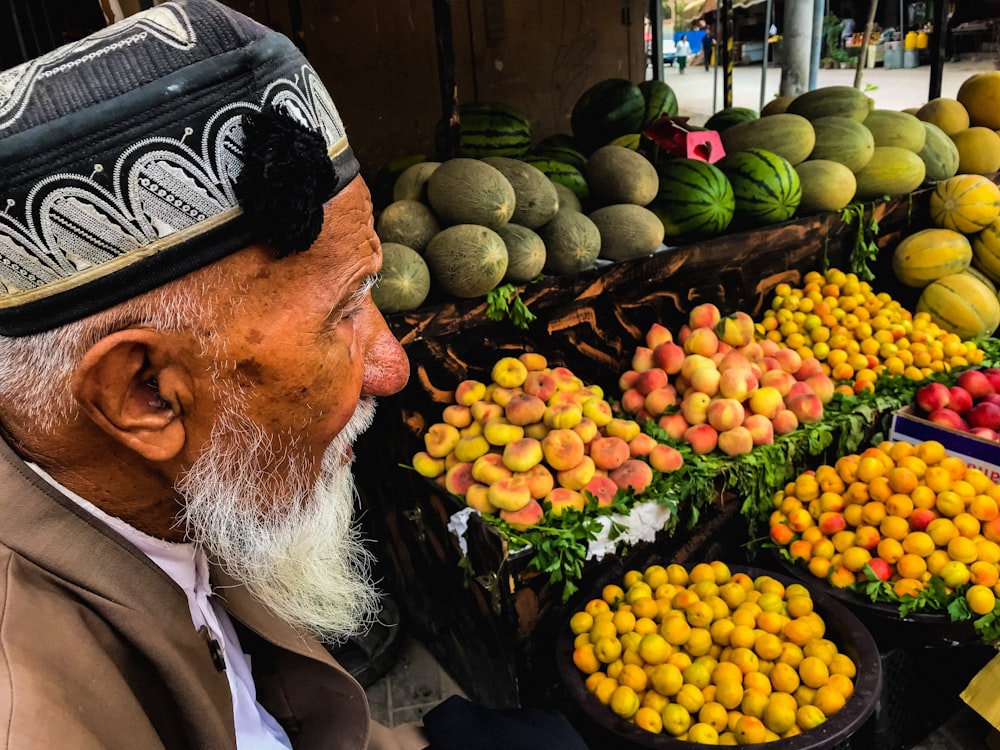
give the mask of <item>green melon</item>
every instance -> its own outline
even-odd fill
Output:
[[[383,262],[378,284],[372,289],[372,299],[380,311],[384,314],[403,312],[416,309],[422,305],[429,293],[431,282],[430,272],[426,262],[416,250],[401,244],[389,242],[382,242]]]
[[[447,224],[479,224],[494,230],[504,225],[510,220],[515,208],[515,192],[509,181],[499,170],[479,159],[456,158],[444,162],[432,173],[427,183],[427,200],[437,216]]]
[[[646,100],[638,86],[630,81],[619,78],[609,78],[596,83],[584,92],[575,103],[571,113],[571,128],[584,153],[588,153],[622,135],[638,132],[646,115]]]
[[[812,119],[815,138],[815,145],[808,159],[821,159],[835,161],[845,165],[855,173],[866,165],[871,158],[875,147],[873,134],[859,121],[838,115]]]
[[[496,231],[503,240],[507,250],[508,258],[508,264],[503,281],[518,284],[523,284],[531,281],[541,274],[545,264],[546,256],[546,247],[540,236],[530,228],[510,222]]]
[[[506,272],[508,263],[507,251],[503,239],[495,231],[478,224],[457,224],[441,231],[430,241],[424,256],[434,283],[450,295],[461,298],[472,298],[484,295],[501,283]]]
[[[736,217],[761,226],[789,220],[797,211],[802,195],[800,177],[790,162],[777,154],[763,149],[749,149],[728,154],[715,165],[724,173],[731,183],[734,195]]]
[[[652,255],[662,244],[664,237],[664,227],[657,215],[643,206],[627,203],[601,207],[588,215],[598,228],[601,239],[600,258],[618,262],[631,260]]]
[[[605,204],[629,203],[644,206],[651,202],[657,194],[659,182],[656,170],[652,163],[642,155],[623,146],[609,145],[595,150],[588,160],[586,178],[594,197]]]
[[[514,191],[515,197],[515,207],[510,220],[518,224],[531,228],[535,228],[549,221],[558,209],[559,203],[554,184],[538,169],[523,161],[506,157],[484,157],[482,161],[497,169],[508,179]]]
[[[817,88],[798,95],[787,105],[786,112],[801,115],[811,120],[829,116],[842,116],[862,123],[874,106],[874,100],[853,86],[839,85]]]
[[[795,165],[809,157],[815,145],[815,133],[812,123],[801,115],[778,113],[769,116],[733,125],[720,133],[720,139],[727,153],[754,148],[760,148],[779,154]]]
[[[864,126],[872,132],[875,146],[894,146],[907,149],[919,153],[923,147],[926,139],[926,132],[920,120],[911,114],[895,110],[873,109],[863,122]]]
[[[958,171],[959,153],[954,141],[938,126],[928,121],[923,121],[925,132],[925,144],[918,154],[925,165],[925,181],[934,183],[946,180],[956,175]]]
[[[457,153],[451,154],[448,142],[448,125],[443,119],[438,122],[435,129],[435,150],[439,159],[444,160],[450,157],[482,158],[488,156],[520,157],[529,153],[531,146],[531,128],[529,119],[522,111],[508,104],[499,102],[471,102],[460,104],[457,109],[459,119]]]
[[[376,211],[380,211],[393,201],[393,193],[395,184],[400,175],[409,167],[415,164],[427,161],[428,157],[424,154],[410,154],[391,159],[383,164],[379,169],[372,183],[371,191],[373,203]]]
[[[857,184],[856,199],[863,201],[881,199],[886,196],[900,196],[916,190],[924,181],[926,171],[923,160],[912,151],[897,147],[886,146],[874,148],[872,157],[864,168],[855,173]]]
[[[666,115],[675,118],[679,112],[678,100],[674,91],[664,80],[649,79],[637,84],[645,99],[645,112],[640,128],[644,128]]]
[[[440,162],[434,161],[422,161],[414,164],[404,170],[395,181],[393,188],[393,201],[407,200],[426,201],[426,188],[427,182],[433,172],[440,166]]]
[[[794,166],[801,182],[802,195],[799,206],[799,212],[839,211],[844,208],[853,200],[857,185],[854,173],[844,165],[838,162],[817,159],[805,161]]]
[[[422,253],[430,240],[441,228],[437,218],[429,207],[422,202],[411,200],[392,201],[381,213],[376,223],[376,232],[383,243],[398,243]]]
[[[722,171],[714,165],[700,160],[685,158],[666,159],[658,166],[659,188],[657,196],[649,207],[663,222],[666,237],[709,237],[717,235],[726,230],[732,221],[735,207],[733,189],[728,179]]]
[[[553,184],[556,190],[558,197],[560,211],[571,211],[582,212],[582,205],[580,199],[571,189],[560,183],[554,182]]]
[[[549,273],[564,274],[577,272],[593,268],[601,250],[601,237],[598,228],[590,218],[582,213],[571,211],[559,211],[552,220],[537,230],[546,247],[546,259],[544,270]]]

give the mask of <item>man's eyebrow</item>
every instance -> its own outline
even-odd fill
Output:
[[[353,308],[363,303],[377,283],[381,275],[380,273],[371,273],[366,275],[350,295],[337,303],[330,311],[327,316],[328,325],[335,325],[341,321],[346,313],[351,312]]]

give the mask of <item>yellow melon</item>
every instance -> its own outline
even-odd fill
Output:
[[[948,229],[933,228],[916,232],[906,237],[898,244],[893,253],[892,264],[894,272],[899,281],[909,287],[922,288],[936,279],[952,274],[960,273],[970,266],[972,258],[972,250],[969,240],[961,233]]]
[[[936,226],[962,233],[978,232],[992,223],[1000,214],[1000,188],[988,178],[979,174],[959,174],[938,183],[929,199],[929,209],[931,218]]]
[[[973,74],[962,83],[956,95],[957,100],[964,105],[969,114],[971,126],[984,126],[993,130],[1000,129],[1000,71],[994,70]]]
[[[959,152],[958,173],[971,173],[984,175],[993,173],[1000,169],[1000,136],[997,132],[986,127],[978,126],[973,126],[951,136]]]
[[[973,264],[995,282],[1000,283],[1000,220],[995,220],[994,222],[977,233],[970,238],[973,252]]]
[[[932,282],[923,290],[916,306],[917,312],[927,312],[935,323],[947,331],[958,334],[964,341],[978,336],[992,334],[1000,324],[1000,302],[987,286],[971,275],[960,273],[943,277]]]
[[[918,109],[915,116],[920,120],[934,124],[948,135],[967,129],[970,125],[969,114],[962,103],[955,99],[947,97],[938,97],[929,101]]]

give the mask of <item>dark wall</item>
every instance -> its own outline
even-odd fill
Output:
[[[104,27],[105,22],[97,0],[5,0],[4,7],[0,9],[0,67],[6,69]]]

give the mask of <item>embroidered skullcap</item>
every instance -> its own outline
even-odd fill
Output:
[[[307,250],[321,230],[323,203],[348,184],[360,171],[336,109],[315,71],[289,39],[212,0],[171,0],[0,74],[0,335],[18,336],[41,332],[102,310],[260,241],[272,243],[280,255]]]

